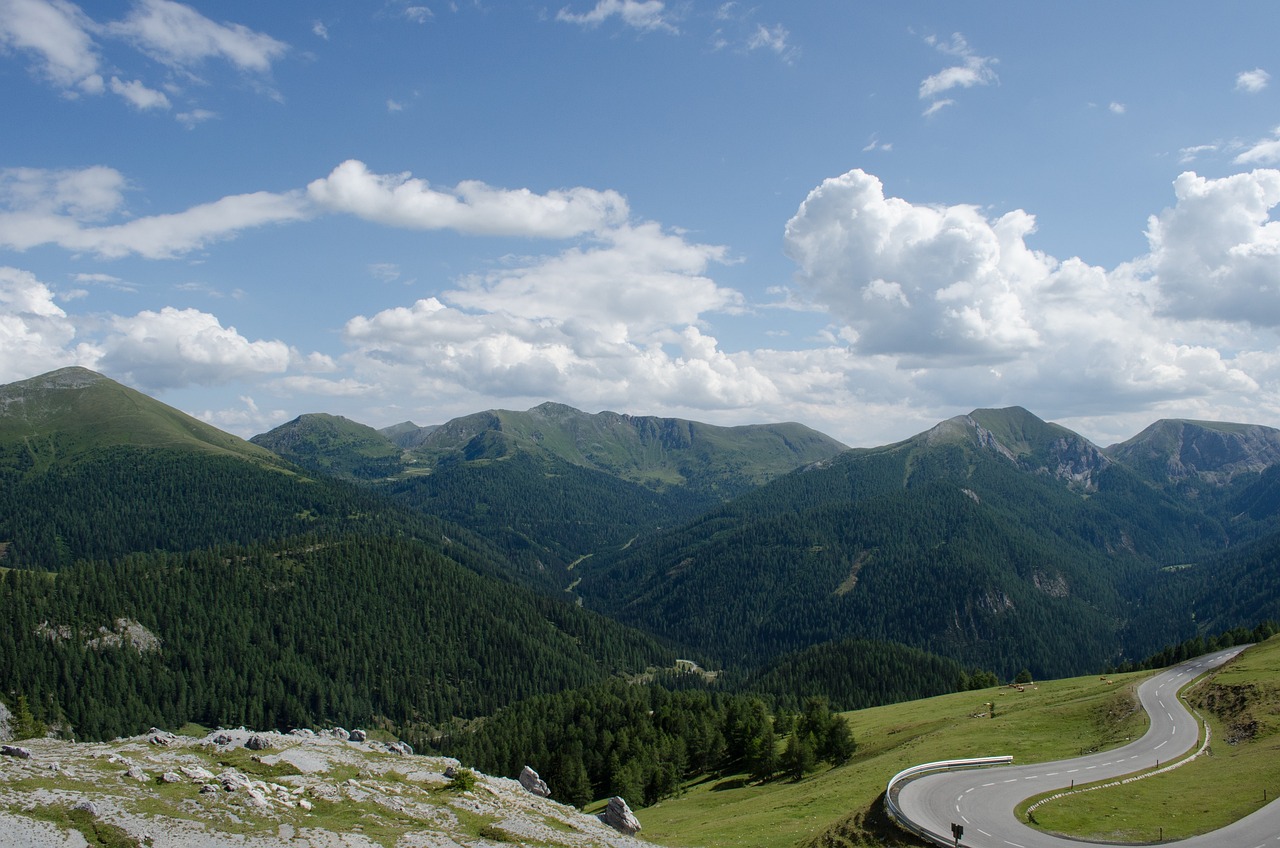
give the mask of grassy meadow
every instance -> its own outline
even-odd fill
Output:
[[[842,767],[819,771],[798,782],[782,779],[750,785],[743,776],[728,776],[695,784],[682,796],[639,811],[645,839],[670,846],[756,846],[770,848],[808,844],[828,846],[894,844],[900,836],[881,811],[881,797],[888,779],[901,769],[924,762],[959,757],[1010,755],[1019,763],[1061,758],[1120,745],[1145,732],[1146,717],[1137,707],[1136,686],[1147,674],[1079,678],[1028,685],[1021,692],[1005,686],[846,713],[859,747],[854,759]],[[989,704],[995,704],[995,717],[990,716]]]

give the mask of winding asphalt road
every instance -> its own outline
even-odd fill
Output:
[[[1142,738],[1124,747],[1076,759],[1029,765],[935,773],[906,782],[898,793],[898,806],[906,818],[951,843],[952,823],[963,825],[964,834],[960,844],[972,848],[1090,848],[1104,843],[1078,841],[1037,831],[1018,820],[1014,813],[1015,806],[1028,797],[1070,787],[1151,769],[1192,749],[1198,742],[1199,722],[1180,702],[1176,693],[1196,676],[1222,664],[1244,649],[1237,647],[1192,659],[1154,676],[1139,687],[1139,700],[1151,717],[1150,729]],[[1280,848],[1280,800],[1221,830],[1175,843],[1182,848]]]

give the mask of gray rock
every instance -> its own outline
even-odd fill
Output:
[[[136,765],[131,765],[126,772],[126,775],[132,779],[142,782],[147,780],[147,774],[143,769]]]
[[[180,769],[183,775],[193,782],[200,783],[207,783],[214,779],[214,775],[211,771],[199,766],[182,766]]]
[[[526,765],[523,769],[519,776],[519,782],[529,792],[540,797],[549,797],[551,793],[547,785],[532,768]]]
[[[161,776],[160,781],[167,784],[179,783],[183,781],[183,777],[176,772],[168,771]]]
[[[6,741],[12,739],[12,715],[3,702],[0,702],[0,741]]]
[[[446,778],[452,780],[458,775],[458,768],[451,764],[444,769],[443,776]]]
[[[414,755],[414,749],[407,743],[402,741],[398,741],[393,743],[387,743],[386,747],[389,752],[406,756]]]
[[[7,756],[13,756],[22,759],[31,759],[32,755],[28,749],[19,746],[18,745],[0,745],[0,755]]]
[[[257,751],[269,749],[271,746],[269,741],[263,736],[258,734],[253,734],[245,743],[245,748]]]
[[[219,785],[212,783],[205,783],[199,790],[200,794],[206,794],[217,793],[219,790]]]
[[[95,818],[99,815],[97,809],[93,802],[86,799],[79,802],[73,806],[72,810],[87,812],[91,817]]]
[[[220,732],[214,736],[212,740],[213,744],[221,746],[230,745],[234,740],[230,735]]]
[[[350,732],[350,741],[357,742],[365,742],[367,739],[367,733],[362,729],[355,729]]]
[[[350,735],[348,731],[341,727],[334,727],[330,732],[333,737],[343,741],[349,740]]]
[[[633,835],[641,829],[641,825],[623,798],[616,796],[609,800],[604,813],[600,814],[599,819],[624,835]]]
[[[153,727],[148,733],[148,743],[163,747],[168,747],[174,744],[177,740],[174,734],[164,731],[159,730]]]

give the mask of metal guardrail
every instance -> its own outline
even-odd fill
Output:
[[[952,836],[933,832],[914,822],[902,812],[897,803],[897,795],[901,784],[920,776],[934,772],[976,768],[995,765],[1007,765],[1013,762],[1013,756],[1004,755],[991,757],[947,760],[927,763],[907,768],[894,775],[887,784],[885,795],[885,806],[890,819],[900,827],[918,837],[943,848],[952,848],[956,842]]]

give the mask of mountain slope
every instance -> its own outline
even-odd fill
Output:
[[[250,442],[311,471],[343,479],[360,480],[380,479],[398,474],[404,468],[400,449],[384,434],[370,427],[339,416],[318,413],[303,415],[266,433],[251,437]]]
[[[785,652],[844,637],[892,640],[1011,674],[1026,665],[1039,676],[1094,669],[1123,651],[1119,635],[1130,605],[1142,595],[1159,566],[1218,548],[1228,533],[1219,522],[1146,483],[1078,435],[1015,408],[961,415],[900,444],[847,452],[824,464],[786,475],[681,528],[588,563],[577,590],[591,605],[732,662],[751,665]]]
[[[1226,483],[1239,474],[1256,473],[1280,462],[1280,430],[1264,426],[1215,422],[1165,419],[1156,422],[1131,439],[1105,449],[1108,456],[1155,480],[1175,482],[1194,477],[1212,483]]]
[[[500,458],[521,451],[554,456],[564,461],[658,490],[679,487],[723,499],[807,463],[826,459],[845,449],[843,445],[807,427],[795,423],[720,427],[682,419],[624,415],[608,412],[589,414],[561,404],[546,403],[525,412],[494,410],[458,418],[424,434],[414,451],[428,466],[447,456],[469,460]]]
[[[147,448],[167,448],[249,459],[264,465],[278,467],[282,464],[271,452],[248,443],[86,368],[70,367],[0,387],[0,467],[10,474],[48,467],[52,463],[73,460],[97,449],[132,445]]]

